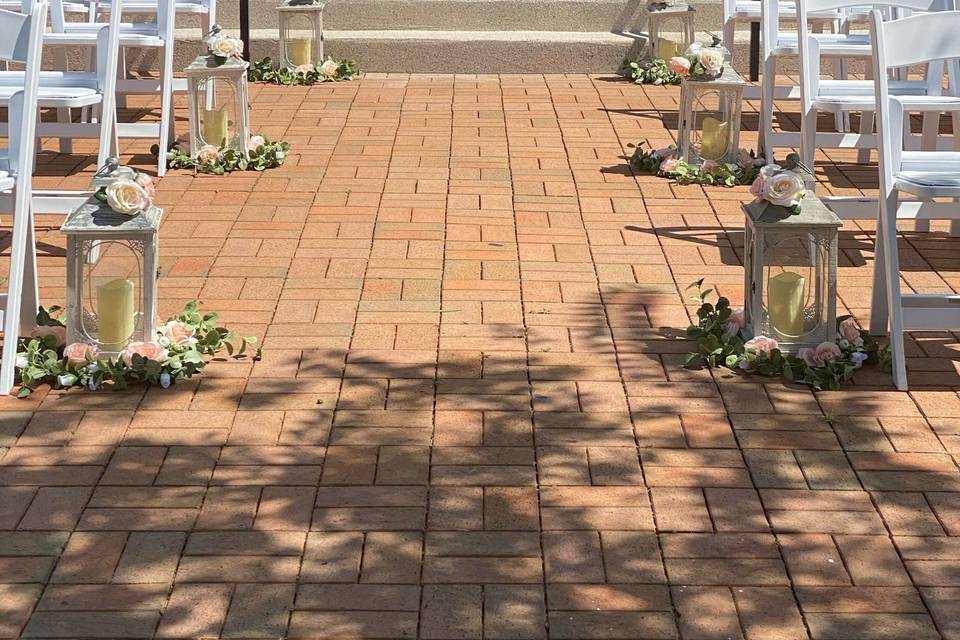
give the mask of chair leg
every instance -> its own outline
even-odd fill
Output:
[[[56,66],[61,70],[65,71],[69,69],[66,49],[63,47],[57,47],[54,52],[54,58]],[[71,109],[63,107],[57,109],[57,123],[70,123],[72,119]],[[59,139],[59,147],[60,153],[67,154],[72,154],[72,139],[63,137]]]
[[[161,117],[159,137],[158,170],[158,176],[165,176],[167,165],[166,153],[175,137],[175,127],[172,100],[173,87],[172,54],[173,42],[167,42],[164,54],[164,59],[162,63],[160,91],[161,95]]]
[[[865,135],[869,135],[873,133],[875,117],[873,111],[863,111],[861,115],[859,132],[861,136]],[[858,156],[857,160],[859,164],[868,164],[870,161],[871,150],[868,148],[858,149]]]
[[[734,45],[736,21],[731,18],[724,23],[722,33],[722,43],[725,48],[732,52]]]
[[[887,300],[889,305],[890,335],[890,345],[893,363],[893,381],[898,390],[906,391],[908,387],[905,361],[903,316],[899,276],[899,263],[897,246],[896,214],[898,206],[898,194],[893,190],[881,203],[880,216],[878,233],[883,233],[885,248],[884,256],[885,260]]]
[[[768,163],[772,163],[774,154],[774,138],[773,125],[774,103],[776,88],[776,56],[767,56],[763,62],[763,71],[761,81],[760,130],[759,140],[763,147],[764,156]]]
[[[117,68],[118,85],[128,78],[126,55],[126,47],[120,46],[119,57]],[[116,104],[118,110],[127,108],[127,95],[117,90],[116,95]]]
[[[875,239],[875,245],[871,299],[871,312],[869,334],[875,336],[887,335],[889,324],[889,310],[886,283],[885,241],[881,226],[878,209],[877,225]]]
[[[30,205],[30,191],[18,189],[14,197],[14,209],[13,230],[11,242],[11,261],[8,282],[8,294],[4,317],[4,340],[0,365],[0,394],[5,395],[9,394],[13,386],[16,372],[16,357],[18,345],[18,338],[22,330],[26,331],[32,329],[32,318],[36,312],[37,289],[34,257],[27,257],[30,252],[35,252],[35,245],[32,232],[33,220]]]
[[[816,148],[817,118],[817,110],[812,108],[801,115],[801,145],[800,154],[801,160],[813,173],[814,169],[814,160]],[[815,178],[813,182],[815,185]]]

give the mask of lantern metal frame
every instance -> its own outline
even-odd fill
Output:
[[[281,65],[289,69],[295,69],[298,65],[290,57],[289,49],[291,38],[290,32],[297,27],[295,23],[298,19],[306,19],[310,26],[311,34],[310,38],[311,46],[310,64],[316,65],[322,63],[324,59],[323,12],[327,0],[284,0],[277,7],[279,22],[279,40],[280,54],[279,58]]]
[[[690,164],[698,165],[707,159],[713,160],[719,163],[735,163],[739,147],[739,140],[741,124],[743,92],[746,84],[742,77],[727,62],[718,78],[683,78],[681,82],[680,111],[678,122],[677,138],[681,156]],[[705,112],[697,107],[709,94],[716,94],[721,118],[728,126],[727,148],[721,158],[703,158],[697,150],[694,138],[699,133],[702,137],[702,118],[697,116]]]
[[[222,147],[247,156],[250,137],[249,120],[249,108],[247,78],[249,63],[234,57],[221,58],[211,55],[197,57],[185,70],[188,87],[188,103],[190,130],[190,154],[195,157],[204,144],[211,144],[204,139],[201,132],[202,110],[212,107],[215,99],[215,88],[218,81],[225,82],[233,88],[234,109],[236,121],[234,136]],[[201,89],[206,99],[200,100]]]
[[[823,342],[835,340],[837,320],[837,284],[839,232],[842,222],[812,191],[807,191],[798,214],[759,198],[742,206],[746,217],[744,241],[744,302],[745,332],[748,336],[763,335],[776,339],[784,353],[795,353],[802,348],[813,348]],[[766,263],[766,252],[790,240],[805,243],[810,258],[803,268],[815,271],[815,282],[810,284],[813,289],[814,305],[818,305],[815,322],[800,335],[789,335],[778,330],[771,321],[765,298],[767,283],[764,279],[765,268],[779,265]]]
[[[80,342],[96,345],[100,350],[100,356],[104,358],[116,356],[121,349],[106,349],[97,331],[94,336],[89,329],[98,325],[97,317],[84,309],[89,283],[85,277],[89,265],[95,264],[106,247],[114,243],[124,244],[137,258],[139,270],[138,292],[139,314],[134,317],[134,332],[125,343],[154,340],[156,335],[159,231],[163,210],[152,205],[145,211],[133,216],[116,213],[92,195],[85,203],[68,215],[60,230],[66,237],[67,267],[66,298],[67,343]]]
[[[648,43],[652,60],[661,58],[659,47],[661,36],[665,33],[664,28],[674,22],[678,22],[681,28],[680,33],[682,39],[679,43],[679,52],[681,56],[695,40],[695,7],[684,3],[669,4],[665,2],[652,3],[647,6],[648,16]]]

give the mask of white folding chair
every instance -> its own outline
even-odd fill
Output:
[[[869,53],[862,44],[851,43],[847,46],[837,47],[822,43],[816,34],[810,34],[803,18],[807,13],[829,9],[840,10],[862,6],[862,0],[801,0],[799,4],[798,39],[800,62],[801,124],[800,149],[802,162],[813,170],[816,148],[851,149],[870,149],[876,147],[876,137],[872,133],[872,114],[874,103],[873,80],[824,80],[820,78],[821,60],[824,56],[869,57]],[[929,64],[925,79],[915,80],[902,77],[888,81],[890,94],[903,97],[906,104],[923,104],[931,98],[939,97],[942,92],[943,66],[942,60]],[[864,114],[860,133],[820,132],[817,127],[818,112],[825,111],[846,113],[857,112]],[[940,0],[876,0],[873,4],[877,8],[884,7],[902,15],[913,10],[934,11],[941,4]],[[925,118],[922,145],[936,145],[937,124],[929,118]]]
[[[18,338],[22,330],[32,330],[39,302],[36,274],[35,241],[33,223],[31,174],[34,161],[43,34],[49,5],[41,0],[32,5],[30,14],[0,10],[0,60],[19,63],[25,66],[23,87],[11,95],[8,102],[9,146],[4,153],[0,151],[0,192],[12,199],[13,221],[11,244],[11,261],[6,294],[3,298],[3,347],[0,362],[0,393],[9,394],[14,382]]]
[[[879,142],[879,180],[880,192],[871,323],[871,333],[884,333],[888,323],[893,360],[893,378],[898,389],[907,390],[907,378],[903,336],[906,331],[960,330],[960,294],[901,294],[897,245],[897,219],[909,218],[960,220],[960,202],[932,202],[932,198],[960,198],[960,151],[915,151],[905,146],[904,115],[910,111],[922,111],[939,115],[946,112],[952,114],[955,129],[960,122],[960,100],[931,98],[923,106],[905,97],[891,94],[888,72],[893,69],[960,59],[960,42],[956,35],[960,29],[960,11],[944,11],[884,22],[880,11],[874,10],[871,15],[875,101]],[[920,201],[901,201],[900,193],[910,194]]]

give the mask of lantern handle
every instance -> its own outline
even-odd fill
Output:
[[[94,177],[96,178],[101,177],[108,177],[120,166],[119,159],[116,157],[111,156],[106,159],[103,165],[99,167]]]

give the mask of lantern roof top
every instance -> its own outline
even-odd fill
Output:
[[[91,196],[84,204],[70,213],[60,229],[63,234],[96,237],[107,237],[111,236],[124,237],[157,235],[163,213],[161,208],[151,205],[148,210],[133,216],[117,213],[104,203],[100,202],[95,196]]]
[[[755,227],[771,227],[775,226],[802,227],[842,227],[842,221],[824,203],[812,190],[807,190],[805,195],[800,204],[800,213],[793,213],[789,208],[773,204],[766,200],[758,198],[751,202],[743,204],[743,210]]]
[[[326,3],[326,0],[282,0],[276,8],[280,11],[322,11]]]
[[[250,63],[232,56],[228,57],[218,57],[211,54],[196,57],[185,69],[185,73],[189,75],[207,75],[213,72],[233,71],[239,74],[247,70]]]
[[[723,68],[720,76],[715,78],[705,77],[686,77],[681,80],[685,83],[693,83],[707,85],[745,85],[745,82],[738,72],[733,69],[732,65],[728,62]]]
[[[654,1],[647,4],[647,11],[654,13],[674,13],[693,12],[695,11],[695,7],[684,2],[662,2]]]

